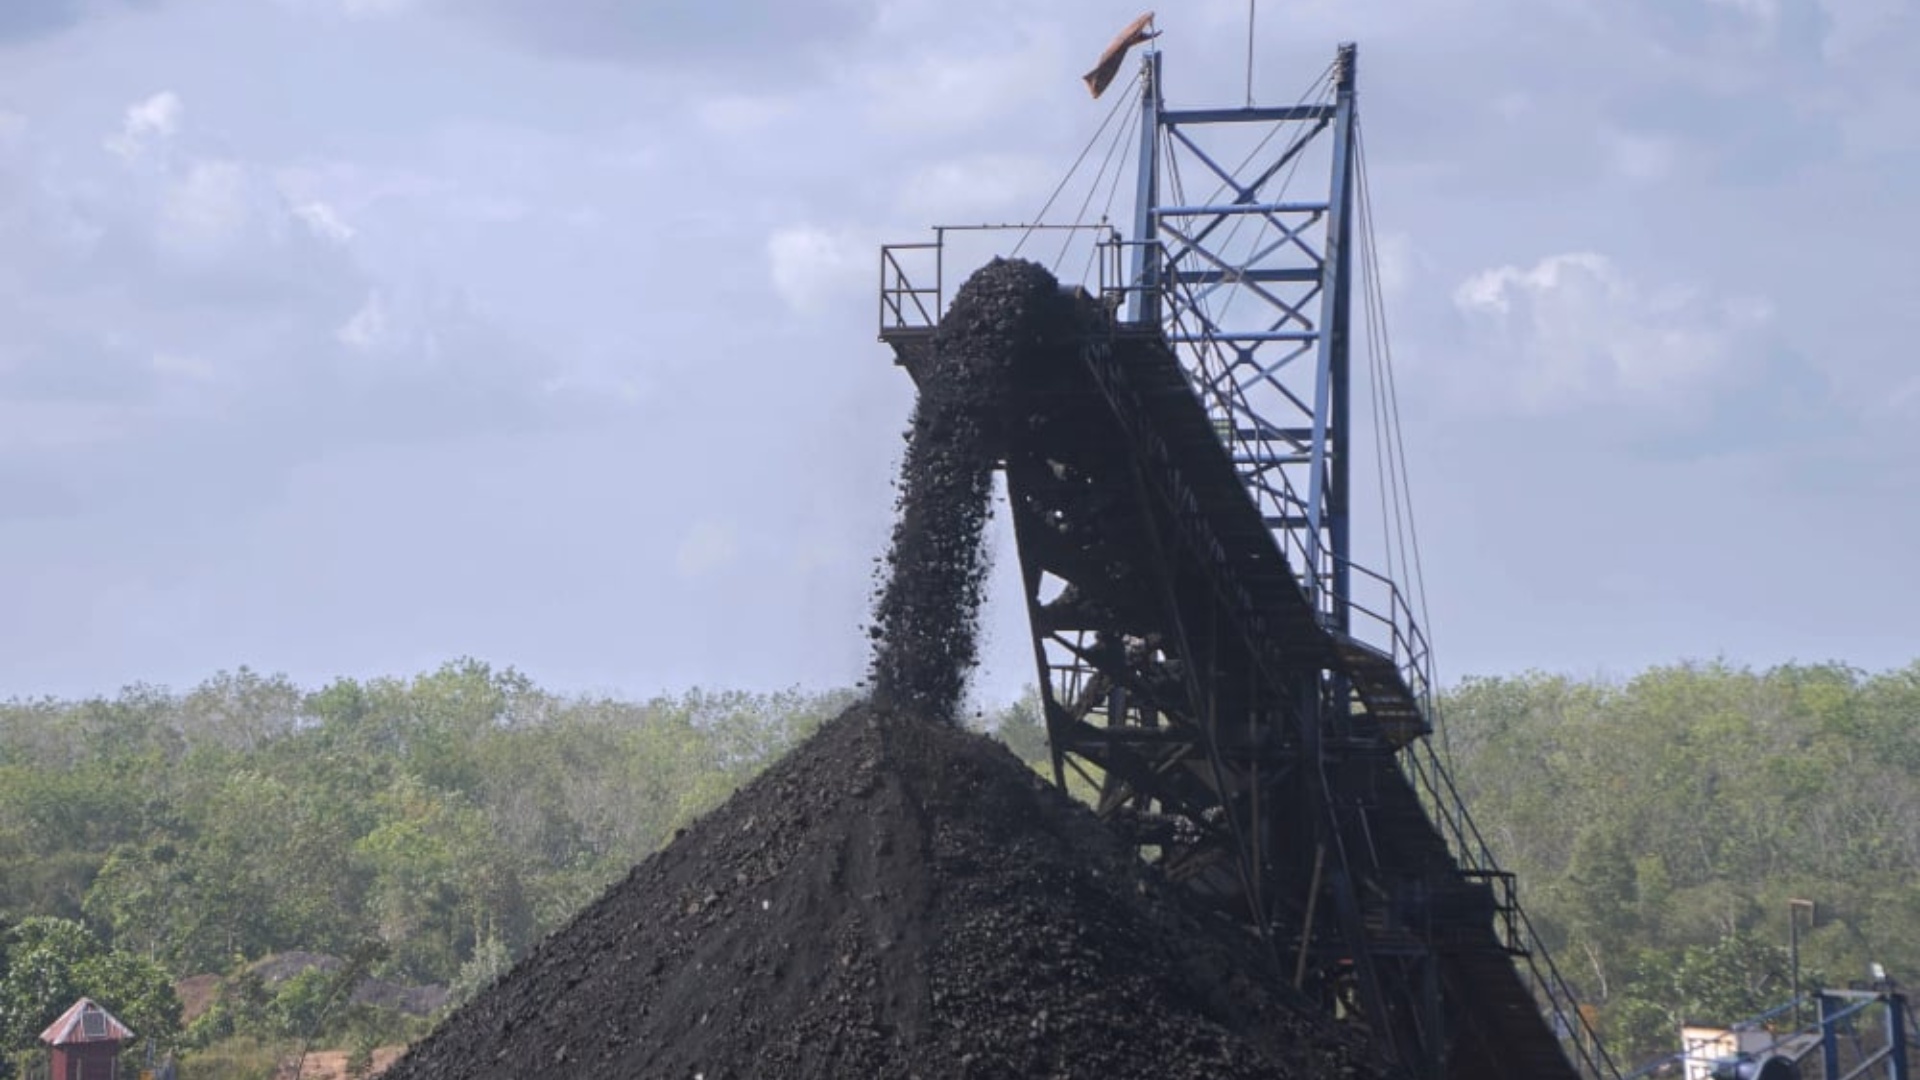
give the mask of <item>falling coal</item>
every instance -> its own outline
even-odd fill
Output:
[[[870,632],[875,640],[870,677],[876,703],[921,717],[952,718],[977,655],[978,613],[987,566],[983,532],[990,515],[993,469],[1004,451],[1012,374],[1020,364],[1043,362],[1070,321],[1068,303],[1050,272],[1032,262],[997,259],[974,274],[960,290],[939,329],[930,364],[920,374],[920,390],[897,483],[896,520]]]

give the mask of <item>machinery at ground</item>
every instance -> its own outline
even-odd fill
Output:
[[[1407,1075],[1428,1078],[1619,1076],[1519,906],[1515,879],[1500,870],[1460,803],[1429,735],[1433,728],[1431,652],[1422,626],[1391,371],[1373,251],[1358,109],[1358,50],[1347,44],[1296,103],[1174,109],[1163,94],[1163,53],[1149,52],[1092,144],[1109,143],[1076,221],[1019,226],[1012,249],[1058,240],[1061,263],[1083,265],[1084,330],[1058,357],[1017,372],[1005,476],[1056,779],[1093,786],[1099,812],[1167,873],[1247,925],[1297,991],[1364,1030]],[[881,250],[880,334],[911,373],[937,349],[949,265],[1010,236],[948,226],[931,241]],[[1355,557],[1362,487],[1355,476],[1360,443],[1371,440],[1384,539],[1372,568]],[[1110,214],[1129,141],[1136,161],[1131,229],[1088,218],[1104,184]],[[1366,398],[1356,402],[1356,358],[1372,369]]]
[[[1820,989],[1723,1028],[1688,1026],[1681,1028],[1681,1049],[1675,1054],[1642,1064],[1626,1080],[1671,1076],[1687,1080],[1872,1080],[1909,1080],[1908,1048],[1914,1036],[1914,1019],[1900,986],[1883,976],[1867,983],[1856,983],[1847,989]]]

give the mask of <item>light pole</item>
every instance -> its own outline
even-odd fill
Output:
[[[1815,902],[1809,899],[1790,898],[1788,902],[1789,910],[1789,944],[1795,1032],[1799,1030],[1802,1017],[1799,948],[1799,912],[1804,909],[1807,915],[1807,923],[1810,930],[1815,920]]]

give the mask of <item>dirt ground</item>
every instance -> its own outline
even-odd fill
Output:
[[[309,1052],[301,1064],[296,1078],[291,1067],[286,1068],[276,1075],[275,1080],[349,1080],[347,1050]],[[364,1075],[370,1077],[379,1076],[386,1072],[405,1051],[405,1047],[384,1047],[373,1050],[371,1070]]]

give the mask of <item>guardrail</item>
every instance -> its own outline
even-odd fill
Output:
[[[1604,1080],[1619,1080],[1622,1071],[1607,1053],[1580,1008],[1574,988],[1554,963],[1542,937],[1520,904],[1516,891],[1510,887],[1503,903],[1511,910],[1501,915],[1506,947],[1524,960],[1524,971],[1541,1010],[1554,1018],[1556,1030],[1575,1034],[1572,1052],[1583,1075]],[[1445,837],[1464,876],[1475,878],[1506,876],[1471,817],[1451,777],[1429,740],[1416,740],[1400,758],[1401,763]]]
[[[944,268],[947,250],[956,234],[1019,233],[1024,240],[1038,233],[1068,236],[1055,259],[1057,263],[1076,250],[1085,255],[1088,277],[1096,276],[1092,260],[1110,258],[1120,237],[1111,225],[982,225],[935,227],[933,241],[882,245],[880,251],[879,332],[882,339],[893,333],[914,333],[937,329],[947,303]],[[988,247],[961,244],[964,255],[986,257],[995,253]],[[1100,280],[1117,277],[1118,267],[1110,267],[1103,261],[1098,270]],[[1091,243],[1082,234],[1093,234]]]
[[[930,330],[937,326],[943,309],[943,289],[944,283],[942,242],[930,242],[885,245],[880,250],[879,329],[882,336],[890,332],[906,330]],[[902,261],[903,254],[912,263],[929,262],[933,286],[916,286]],[[928,274],[923,272],[919,279],[925,281]]]

